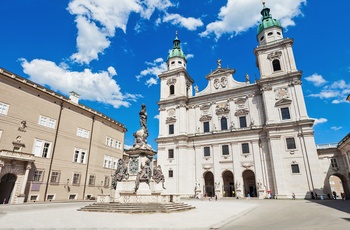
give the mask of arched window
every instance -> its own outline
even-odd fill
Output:
[[[176,86],[172,85],[170,87],[170,95],[174,95],[175,91],[175,87]]]
[[[226,117],[222,117],[221,120],[221,130],[227,130],[228,129],[227,124],[227,118]]]
[[[280,61],[277,59],[276,59],[272,61],[273,69],[274,71],[278,71],[281,70]]]

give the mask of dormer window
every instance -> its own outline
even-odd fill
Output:
[[[280,61],[277,59],[276,59],[272,61],[273,69],[273,71],[277,71],[281,70],[281,68]]]
[[[175,87],[176,86],[172,85],[170,87],[170,95],[174,95],[175,93]]]
[[[180,61],[178,61],[178,64],[182,64],[182,62]]]
[[[269,32],[268,35],[269,36],[273,35],[273,32]]]
[[[260,39],[260,41],[264,40],[264,36],[263,35]]]
[[[281,33],[279,32],[276,33],[279,35],[281,35]]]

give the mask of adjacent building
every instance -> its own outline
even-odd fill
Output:
[[[79,97],[77,93],[72,92],[69,99],[42,86],[23,78],[4,69],[0,69],[0,195],[0,203],[13,203],[74,200],[92,199],[96,196],[110,191],[110,178],[112,171],[116,166],[118,159],[122,158],[124,146],[124,137],[126,130],[124,125],[101,113],[83,105],[79,104]]]
[[[234,76],[235,69],[223,68],[219,59],[216,69],[205,76],[208,82],[207,87],[200,91],[187,71],[187,59],[180,46],[180,41],[177,34],[167,60],[168,70],[159,75],[160,83],[159,115],[158,160],[166,176],[167,192],[179,194],[184,197],[197,196],[249,196],[264,198],[269,194],[282,198],[291,198],[293,193],[299,198],[312,198],[315,193],[322,194],[328,191],[324,191],[325,175],[321,166],[314,139],[313,126],[314,120],[308,116],[302,89],[302,73],[297,67],[293,52],[294,40],[283,36],[283,30],[279,22],[271,16],[269,8],[264,6],[261,12],[262,21],[257,30],[258,45],[254,50],[257,66],[260,71],[260,79],[253,82],[247,74],[244,82],[237,81]],[[346,175],[345,181],[349,180]]]

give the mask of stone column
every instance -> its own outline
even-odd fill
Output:
[[[0,174],[2,169],[2,168],[4,165],[4,161],[2,160],[0,160]]]
[[[29,172],[31,168],[31,162],[28,162],[26,166],[26,168],[25,175],[24,175],[21,189],[20,194],[24,194],[28,178]]]
[[[17,198],[17,203],[24,203],[25,195],[25,190],[28,179],[29,172],[31,168],[31,162],[27,162],[25,174],[24,174],[21,186],[20,193]]]

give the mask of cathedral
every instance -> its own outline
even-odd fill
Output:
[[[261,22],[257,29],[257,37],[258,45],[254,50],[257,66],[260,72],[260,78],[253,83],[246,74],[245,83],[234,80],[235,69],[221,67],[221,59],[217,63],[217,68],[206,76],[207,86],[201,91],[194,85],[194,81],[186,70],[187,60],[180,46],[180,41],[177,34],[167,60],[167,70],[159,75],[160,83],[159,118],[158,155],[158,164],[162,166],[166,179],[167,192],[179,194],[183,197],[196,197],[207,196],[244,197],[248,196],[263,198],[270,197],[291,198],[293,193],[297,198],[312,198],[315,194],[323,194],[324,183],[314,138],[313,127],[314,120],[308,116],[302,88],[302,72],[297,68],[293,52],[293,39],[284,38],[282,25],[270,15],[270,9],[263,5]]]

